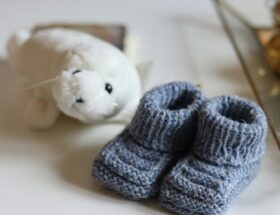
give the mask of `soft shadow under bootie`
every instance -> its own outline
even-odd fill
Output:
[[[224,214],[226,210],[237,196],[252,180],[258,172],[260,161],[264,153],[264,144],[267,133],[267,123],[266,118],[262,110],[254,103],[239,97],[231,96],[224,96],[211,99],[203,104],[199,113],[198,127],[197,136],[191,154],[180,160],[164,179],[161,187],[159,200],[161,205],[170,210],[179,214],[192,215],[217,215]]]
[[[95,160],[93,167],[93,176],[102,184],[122,194],[128,198],[136,200],[145,199],[154,196],[158,193],[159,185],[159,181],[179,154],[186,151],[189,145],[194,138],[196,129],[197,112],[204,98],[199,90],[191,84],[185,82],[174,82],[157,87],[147,92],[141,100],[137,110],[130,124],[117,136],[105,146]]]

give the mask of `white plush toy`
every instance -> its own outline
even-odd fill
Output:
[[[60,111],[71,117],[75,118],[86,123],[92,123],[105,120],[111,122],[128,121],[131,115],[131,110],[134,110],[138,104],[141,94],[141,85],[139,75],[135,68],[123,53],[110,44],[105,42],[86,33],[78,31],[57,28],[42,30],[32,34],[28,31],[20,31],[14,34],[10,39],[7,46],[9,61],[13,69],[23,77],[28,87],[32,94],[32,98],[27,105],[25,112],[25,119],[27,124],[33,128],[38,129],[45,129],[53,126],[59,115]]]

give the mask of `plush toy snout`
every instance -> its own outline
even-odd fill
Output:
[[[54,83],[53,90],[53,95],[55,99],[60,110],[65,113],[65,114],[78,119],[83,122],[88,123],[92,123],[93,121],[105,119],[114,115],[117,111],[117,106],[116,99],[114,93],[115,90],[113,84],[108,80],[104,80],[101,74],[91,70],[81,69],[70,69],[62,72],[56,83]]]

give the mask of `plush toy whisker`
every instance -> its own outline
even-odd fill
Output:
[[[128,111],[129,113],[134,114],[135,112],[135,108],[131,107],[124,107],[124,110]]]
[[[33,89],[41,86],[51,82],[56,81],[60,78],[58,77],[56,77],[54,78],[42,81],[36,84],[35,84],[28,88],[30,90],[32,90]]]
[[[134,114],[135,110],[135,108],[131,107],[124,107],[122,108],[132,114]],[[112,103],[113,106],[118,107],[119,105],[118,104],[114,102],[115,103]]]
[[[112,103],[113,106],[118,107],[118,104],[114,102],[115,103]]]

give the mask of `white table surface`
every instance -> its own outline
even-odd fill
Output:
[[[242,71],[236,56],[210,1],[203,0],[145,1],[122,0],[118,1],[78,0],[80,1],[54,0],[43,1],[35,0],[18,1],[14,0],[0,0],[0,158],[0,215],[26,214],[31,215],[65,214],[69,215],[80,214],[86,215],[99,214],[169,214],[165,210],[160,208],[155,200],[140,203],[129,201],[97,185],[90,177],[92,161],[103,145],[124,127],[120,125],[105,125],[96,127],[83,125],[66,117],[62,117],[53,129],[43,132],[36,132],[27,128],[22,121],[22,108],[27,95],[18,87],[16,77],[8,70],[5,60],[5,43],[9,35],[18,28],[29,27],[36,23],[52,21],[99,22],[121,22],[127,24],[130,31],[139,41],[140,61],[152,60],[154,64],[153,71],[147,84],[147,89],[161,83],[174,80],[187,80],[201,85],[207,96],[214,96],[224,94],[237,94],[248,98],[255,99]],[[267,141],[267,152],[263,161],[259,176],[238,199],[233,207],[229,210],[228,214],[237,215],[280,214],[280,154],[270,134]],[[263,1],[241,0],[231,0],[232,4],[246,14],[254,23],[265,24],[269,22],[268,14],[263,5]]]

